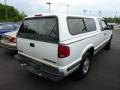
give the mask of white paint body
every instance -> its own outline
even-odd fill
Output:
[[[7,38],[7,40],[4,38],[2,38],[1,41],[2,48],[3,47],[8,49],[15,50],[13,49],[17,50],[16,47],[16,43],[10,42],[9,42]],[[16,37],[18,30],[14,31],[5,33],[2,37],[6,37],[6,38],[11,37],[17,38]]]
[[[75,71],[79,66],[79,65],[73,68],[72,70],[68,71],[67,72],[67,68],[79,61],[81,61],[83,55],[89,48],[94,47],[94,50],[96,50],[109,41],[112,34],[112,30],[106,30],[102,31],[100,30],[100,26],[98,20],[99,19],[95,17],[79,16],[73,15],[71,16],[78,17],[84,17],[91,18],[95,20],[96,27],[96,31],[89,32],[76,35],[71,35],[68,29],[67,19],[67,15],[54,15],[58,17],[59,31],[59,43],[63,45],[69,46],[70,48],[70,56],[69,56],[65,58],[58,58],[58,44],[49,43],[45,42],[32,40],[20,38],[17,38],[17,43],[18,53],[28,57],[45,64],[53,67],[59,69],[59,71],[64,73],[64,76],[66,76]],[[34,43],[35,45],[35,47],[33,48],[29,46],[29,43]],[[51,62],[44,60],[45,59],[51,60]],[[46,15],[49,16],[53,16],[51,15]],[[94,55],[96,53],[95,51]],[[53,62],[55,63],[52,63]]]

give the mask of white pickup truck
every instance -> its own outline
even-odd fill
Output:
[[[75,72],[77,78],[83,78],[87,75],[89,70],[92,57],[100,50],[104,47],[105,49],[109,50],[110,48],[112,36],[112,27],[108,26],[106,22],[103,18],[95,17],[84,16],[74,15],[53,14],[48,14],[50,15],[44,15],[29,17],[25,18],[18,32],[17,37],[17,41],[18,55],[16,55],[16,58],[21,62],[21,66],[33,73],[46,78],[56,81],[61,80],[65,77],[74,72]]]

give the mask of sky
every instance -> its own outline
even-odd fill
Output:
[[[6,0],[8,5],[14,6],[16,8],[20,11],[23,12],[21,11],[25,12],[28,15],[33,15],[43,13],[48,13],[48,5],[45,3],[50,2],[51,4],[51,13],[66,13],[67,11],[67,6],[65,5],[69,5],[68,8],[68,13],[71,14],[77,14],[84,15],[84,14],[83,10],[87,10],[86,11],[85,15],[94,16],[99,16],[99,11],[101,11],[101,16],[105,17],[109,17],[120,16],[120,0]],[[1,3],[5,4],[4,3],[5,0],[0,0],[0,4]]]

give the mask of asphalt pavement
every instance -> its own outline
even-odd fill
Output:
[[[113,38],[112,43],[111,50],[108,51],[103,49],[95,56],[93,61],[92,62],[91,68],[89,73],[87,77],[85,79],[79,80],[76,79],[71,75],[63,80],[59,82],[55,82],[48,80],[45,79],[35,75],[33,75],[27,71],[24,70],[16,60],[14,57],[13,53],[4,49],[0,47],[0,90],[120,90],[120,30],[114,30],[113,33]]]

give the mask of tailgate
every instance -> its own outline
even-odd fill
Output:
[[[17,39],[18,42],[17,45],[19,53],[23,54],[29,57],[41,62],[47,64],[45,63],[52,65],[50,64],[54,65],[58,65],[58,45],[56,44],[44,42],[37,41],[24,39],[18,38]]]
[[[56,16],[40,16],[42,17],[37,17],[27,18],[25,19],[20,27],[20,30],[18,31],[17,38],[17,46],[19,53],[26,55],[26,56],[34,59],[41,62],[46,64],[53,65],[57,66],[58,64],[58,47],[59,37],[58,24],[58,20]]]

